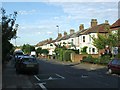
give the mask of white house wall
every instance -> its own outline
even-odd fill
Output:
[[[93,41],[90,36],[91,35],[96,37],[97,35],[97,33],[90,33],[92,34],[83,35],[79,36],[80,45],[79,43],[80,47],[79,45],[80,49],[80,51],[83,47],[87,46],[88,48],[87,49],[87,53],[90,54],[98,54],[98,52],[97,48],[93,45]],[[83,37],[85,37],[85,42],[83,42]]]

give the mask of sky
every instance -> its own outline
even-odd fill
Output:
[[[58,25],[59,27],[59,33],[61,33],[63,34],[65,30],[68,34],[70,33],[70,29],[74,29],[76,33],[79,29],[79,25],[82,24],[84,24],[85,29],[89,28],[90,26],[91,19],[97,19],[98,23],[99,24],[104,23],[106,19],[107,20],[109,21],[109,24],[113,24],[118,18],[118,4],[117,0],[113,2],[105,2],[101,0],[98,0],[101,2],[80,2],[70,1],[65,0],[65,2],[61,2],[60,0],[54,1],[56,0],[50,1],[52,0],[46,0],[43,2],[31,2],[33,1],[27,2],[2,2],[2,6],[6,11],[6,15],[12,14],[15,11],[19,12],[18,13],[16,21],[16,24],[19,24],[19,27],[17,33],[18,38],[16,40],[16,45],[20,45],[27,44],[35,45],[41,41],[51,38],[56,39],[57,37],[58,32],[58,28],[55,26]],[[13,39],[11,41],[15,46],[15,40]]]

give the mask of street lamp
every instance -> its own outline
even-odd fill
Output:
[[[59,26],[57,24],[56,26],[58,29],[58,35],[59,33]]]

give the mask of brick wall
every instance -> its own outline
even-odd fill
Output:
[[[79,62],[84,59],[83,58],[83,57],[87,57],[89,54],[81,54],[77,54],[71,53],[71,58],[72,62]],[[93,56],[91,57],[97,58],[100,56],[97,54],[90,54],[91,55]]]

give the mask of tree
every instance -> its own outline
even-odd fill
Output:
[[[37,48],[36,51],[37,54],[41,54],[42,52],[42,48]]]
[[[23,52],[26,54],[30,54],[32,52],[30,51],[35,51],[35,47],[31,45],[27,44],[24,44],[22,47]]]
[[[85,46],[81,49],[81,53],[83,54],[87,54],[87,48],[89,47]]]
[[[107,45],[111,48],[117,46],[118,39],[118,35],[115,33],[109,32],[109,33],[105,35],[101,34],[98,33],[98,38],[92,37],[93,41],[93,45],[97,48],[100,49],[104,49],[106,46]]]
[[[2,60],[3,58],[2,62],[3,60],[3,64],[8,53],[10,53],[11,49],[12,51],[13,46],[10,42],[11,39],[15,36],[16,36],[16,33],[18,28],[18,24],[15,24],[17,13],[17,12],[12,13],[14,14],[6,15],[6,12],[4,8],[1,8],[2,18],[1,17],[2,21],[0,24],[0,27],[2,27]]]
[[[40,53],[47,55],[48,55],[49,51],[46,49],[42,49],[42,52]]]

